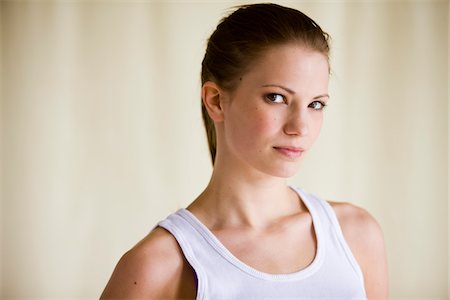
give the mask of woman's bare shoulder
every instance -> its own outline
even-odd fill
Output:
[[[384,239],[381,227],[375,218],[366,210],[353,204],[345,202],[336,202],[328,201],[333,208],[335,212],[345,239],[362,270],[364,275],[366,291],[368,296],[378,299],[387,299],[388,295],[388,273]]]
[[[376,219],[365,209],[347,202],[338,202],[328,201],[333,208],[335,212],[344,235],[347,241],[353,244],[363,244],[359,246],[366,246],[368,242],[370,244],[377,243],[375,244],[383,243],[383,236],[381,228]]]
[[[177,299],[182,293],[185,298],[190,298],[186,289],[186,284],[190,287],[195,287],[195,281],[192,276],[193,272],[183,255],[181,250],[176,240],[171,234],[161,227],[157,227],[146,237],[130,250],[123,255],[119,261],[106,287],[102,294],[101,299],[139,299],[143,298],[162,299]],[[191,291],[196,289],[187,289]]]

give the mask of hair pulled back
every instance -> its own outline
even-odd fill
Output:
[[[329,54],[329,35],[325,32],[310,18],[300,11],[275,4],[255,4],[238,6],[236,10],[228,16],[222,19],[208,41],[205,55],[202,62],[201,79],[202,85],[208,81],[213,81],[223,89],[231,91],[236,87],[240,77],[248,71],[258,58],[262,56],[266,50],[276,46],[292,43],[297,43],[312,50],[322,53],[328,58]],[[207,135],[209,147],[213,165],[215,160],[216,152],[216,135],[214,123],[211,119],[202,101],[202,115]]]

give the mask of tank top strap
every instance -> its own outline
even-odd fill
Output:
[[[342,251],[360,280],[362,283],[364,282],[363,273],[348,244],[344,237],[343,233],[335,212],[331,205],[327,201],[316,196],[316,195],[305,192],[302,188],[294,188],[302,198],[311,213],[311,209],[316,212],[321,221],[321,226],[328,236],[334,236],[336,239],[327,239],[328,244],[327,248],[334,251],[338,248]]]
[[[207,279],[203,263],[198,261],[199,254],[201,258],[201,249],[207,249],[208,246],[203,238],[194,230],[192,230],[192,226],[189,221],[184,218],[182,211],[185,209],[181,209],[170,215],[165,219],[159,222],[157,226],[164,228],[174,236],[180,247],[184,256],[195,272],[197,277],[197,295],[196,299],[206,299]]]

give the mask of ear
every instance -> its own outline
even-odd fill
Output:
[[[223,105],[224,93],[222,89],[215,83],[211,81],[208,81],[203,84],[201,91],[202,100],[205,107],[211,119],[215,122],[222,122],[224,113],[223,110]]]

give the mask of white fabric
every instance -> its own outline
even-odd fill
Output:
[[[259,271],[247,265],[234,256],[194,215],[184,208],[180,209],[158,224],[170,232],[177,240],[186,258],[195,271],[198,278],[197,299],[347,299],[365,299],[364,280],[361,270],[344,238],[335,214],[330,205],[325,201],[300,189],[295,189],[311,214],[317,240],[317,248],[316,255],[312,263],[300,271],[288,274],[270,274]]]

